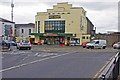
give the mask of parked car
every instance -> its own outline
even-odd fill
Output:
[[[114,44],[113,47],[115,49],[120,49],[120,42],[118,42]]]
[[[77,40],[70,40],[70,45],[72,46],[76,46],[80,45],[79,41]]]
[[[42,41],[38,41],[37,45],[42,45]]]
[[[0,43],[1,48],[4,49],[10,49],[11,44],[9,40],[1,40]]]
[[[75,46],[76,42],[73,40],[71,40],[70,43],[71,46]]]
[[[87,43],[90,43],[88,42],[83,42],[82,45],[83,48],[85,48]]]
[[[27,49],[31,50],[31,44],[29,40],[20,40],[19,44],[18,42],[17,45],[17,49],[20,49],[18,50],[23,49]]]
[[[13,46],[17,46],[17,43],[14,41],[10,41],[11,45]]]
[[[86,47],[87,49],[92,48],[90,49],[98,48],[105,49],[106,47],[106,40],[94,40],[86,44]]]

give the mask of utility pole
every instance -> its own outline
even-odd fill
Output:
[[[14,5],[13,0],[11,0],[11,20],[13,23],[13,11]],[[13,28],[14,26],[12,24],[12,27],[10,29],[11,32],[10,31],[10,35],[8,35],[8,37],[11,41],[12,36],[12,32],[11,34]]]
[[[13,0],[11,0],[11,9],[12,7],[11,12],[11,20],[13,23],[13,9],[14,7]]]

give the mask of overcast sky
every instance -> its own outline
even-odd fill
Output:
[[[59,3],[62,2],[67,2],[74,5],[72,6],[75,7],[83,7],[87,12],[87,16],[92,22],[97,29],[97,33],[99,32],[104,33],[108,31],[118,31],[118,0],[103,0],[105,1],[97,0],[13,0],[14,4],[15,4],[14,11],[14,22],[22,24],[25,23],[34,23],[35,21],[35,16],[37,13],[38,12],[46,12],[48,8],[49,9],[52,9],[54,4],[55,6],[59,1]],[[0,0],[0,17],[10,20],[11,20],[11,3],[10,5],[11,0]]]

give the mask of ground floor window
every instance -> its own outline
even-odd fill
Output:
[[[49,37],[41,37],[40,39],[44,40],[43,44],[55,45],[64,44],[65,42],[65,37],[59,37],[55,36],[57,37],[47,36]]]
[[[80,45],[80,38],[71,38],[70,43],[72,45]]]

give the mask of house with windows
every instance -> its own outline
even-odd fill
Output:
[[[35,25],[34,32],[29,35],[33,35],[35,38],[35,43],[40,42],[38,41],[42,41],[45,44],[58,44],[62,43],[66,45],[71,41],[74,41],[75,43],[80,45],[81,44],[86,40],[86,41],[90,41],[91,35],[92,29],[93,31],[94,26],[88,18],[86,16],[86,12],[83,7],[73,7],[72,4],[68,4],[67,2],[62,2],[64,3],[57,3],[57,5],[53,5],[53,9],[47,9],[47,12],[38,12],[36,16],[35,17]],[[88,29],[88,27],[92,27],[91,28]],[[92,26],[90,25],[92,24]]]
[[[15,35],[15,30],[14,32],[15,26],[15,22],[13,22],[9,20],[2,18],[0,18],[0,40],[13,40]]]
[[[15,24],[15,33],[16,39],[19,39],[17,40],[21,39],[30,37],[32,37],[28,34],[33,33],[34,28],[35,24],[34,23],[31,23],[27,24]]]

